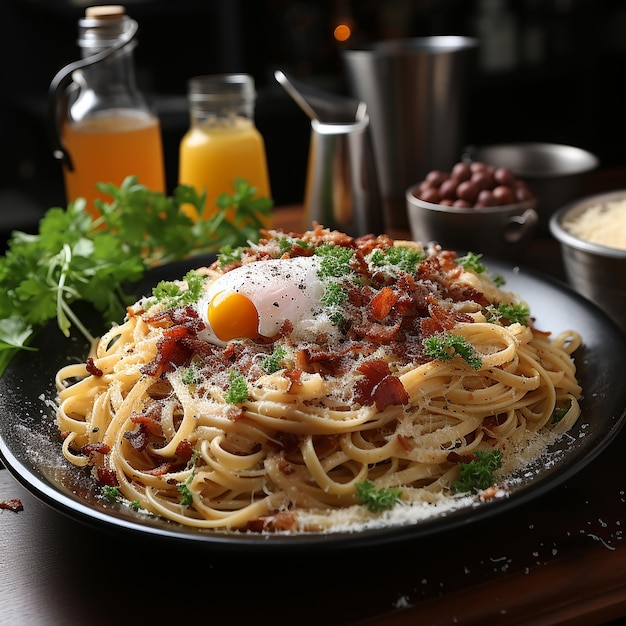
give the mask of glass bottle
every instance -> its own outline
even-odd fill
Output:
[[[203,217],[208,217],[215,212],[217,199],[222,193],[233,194],[233,182],[238,178],[242,178],[257,189],[257,197],[270,197],[270,182],[264,141],[254,122],[255,87],[253,78],[246,74],[218,74],[191,78],[188,84],[188,95],[190,111],[190,127],[180,143],[179,164],[179,183],[193,186],[199,194],[206,190],[206,201]]]
[[[82,59],[60,71],[51,85],[55,121],[60,140],[54,155],[62,159],[66,193],[68,203],[80,197],[87,199],[87,210],[94,216],[98,215],[94,200],[98,198],[110,200],[109,196],[97,191],[96,182],[112,182],[118,187],[128,175],[138,176],[138,182],[152,190],[165,192],[165,177],[161,130],[158,118],[150,109],[135,82],[133,53],[137,23],[126,15],[124,7],[117,5],[86,8],[85,17],[79,20],[79,43]]]

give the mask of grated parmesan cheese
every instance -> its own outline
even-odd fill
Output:
[[[620,200],[591,206],[576,217],[565,221],[563,225],[565,229],[573,235],[589,242],[614,248],[626,250],[626,200]]]

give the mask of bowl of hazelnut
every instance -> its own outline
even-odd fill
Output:
[[[449,171],[431,170],[423,180],[411,186],[406,193],[407,210],[412,237],[424,243],[436,242],[445,248],[466,252],[484,253],[493,256],[512,257],[524,250],[532,235],[538,222],[535,196],[524,180],[516,176],[509,168],[490,165],[480,161],[459,161]]]

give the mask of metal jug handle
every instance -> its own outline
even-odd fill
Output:
[[[532,231],[539,220],[539,216],[534,208],[529,208],[524,211],[522,215],[515,215],[510,218],[505,229],[504,238],[507,243],[518,243],[528,234]]]
[[[111,46],[99,52],[69,64],[57,72],[50,85],[48,92],[48,132],[53,151],[53,156],[61,161],[71,172],[74,168],[71,156],[63,144],[61,137],[61,132],[67,101],[67,91],[74,72],[88,67],[106,59],[131,43],[137,32],[138,28],[137,22],[133,20],[128,20],[129,26],[120,38]]]

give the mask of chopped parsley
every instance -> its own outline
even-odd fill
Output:
[[[460,471],[460,476],[451,485],[452,491],[456,493],[467,492],[476,492],[486,489],[494,484],[494,480],[493,473],[502,466],[502,451],[498,449],[487,451],[478,450],[474,452],[474,459],[467,463],[459,463]]]
[[[267,374],[271,374],[281,369],[281,361],[286,355],[285,349],[281,346],[275,346],[273,353],[269,356],[264,359],[262,363],[262,368]]]
[[[186,289],[179,283],[172,281],[160,281],[153,289],[152,294],[156,301],[161,304],[167,309],[185,306],[197,302],[202,291],[206,277],[192,270],[183,277],[187,285]]]
[[[322,304],[328,307],[340,306],[346,302],[348,295],[338,282],[329,282],[324,286],[324,290],[321,299]]]
[[[354,253],[353,249],[328,243],[325,243],[315,249],[315,254],[321,258],[320,266],[317,273],[321,279],[330,278],[340,278],[352,273],[352,269],[350,266],[350,262]]]
[[[567,408],[558,408],[558,407],[554,409],[551,420],[552,424],[557,424],[564,418],[567,413],[569,409]]]
[[[396,503],[401,500],[402,492],[400,489],[390,488],[383,488],[377,489],[374,483],[369,480],[356,484],[357,496],[362,503],[367,507],[370,512],[379,512],[393,508]]]
[[[118,501],[120,494],[119,487],[115,486],[105,485],[103,488],[103,493],[106,498],[110,503],[114,503]]]
[[[191,491],[188,486],[191,481],[193,474],[191,474],[184,483],[179,483],[177,486],[180,497],[179,501],[181,505],[186,506],[190,506],[193,502],[193,496]]]
[[[183,372],[181,376],[181,380],[183,384],[189,385],[193,384],[197,384],[201,381],[201,377],[199,372],[197,368],[192,366],[186,368]]]
[[[496,306],[492,305],[487,306],[487,311],[491,314],[487,321],[492,323],[497,322],[504,318],[505,319],[512,323],[518,323],[524,325],[528,325],[528,318],[530,314],[529,308],[522,304],[512,305],[505,303],[500,303]]]
[[[225,399],[228,404],[237,404],[245,402],[248,397],[248,387],[246,378],[237,370],[231,370],[229,377],[229,384],[225,394]]]
[[[286,237],[280,237],[278,240],[279,249],[282,254],[291,252],[295,246],[306,250],[312,247],[312,244],[301,239],[294,239],[290,237],[284,236]]]
[[[473,346],[462,336],[449,333],[440,333],[429,336],[423,340],[424,352],[426,355],[438,360],[447,361],[458,355],[462,358],[475,370],[479,370],[482,365],[482,360],[476,353]]]
[[[465,256],[460,257],[456,259],[457,264],[462,267],[466,270],[473,270],[475,273],[480,274],[485,272],[487,268],[480,260],[483,255],[481,254],[477,254],[472,252],[468,252]]]
[[[425,253],[416,249],[400,246],[390,246],[387,250],[377,249],[370,255],[369,261],[374,265],[378,267],[390,267],[392,270],[401,271],[411,274],[415,273],[418,266],[426,257]]]
[[[244,248],[245,247],[241,246],[234,247],[231,245],[226,245],[221,247],[217,255],[217,259],[221,268],[223,268],[231,264],[241,261]]]

